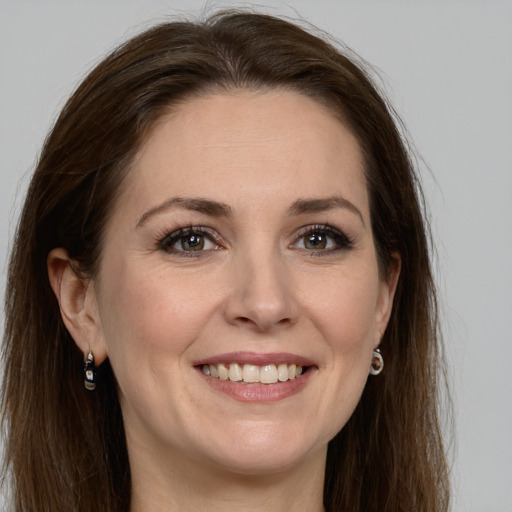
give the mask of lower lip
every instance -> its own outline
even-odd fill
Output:
[[[258,403],[279,401],[290,397],[300,392],[306,385],[314,372],[314,368],[309,368],[307,372],[295,379],[273,384],[250,383],[236,382],[215,378],[204,375],[200,369],[201,375],[207,384],[215,390],[225,394],[241,402],[251,402]]]

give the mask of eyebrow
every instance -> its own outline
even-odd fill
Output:
[[[215,217],[228,217],[232,215],[232,210],[230,206],[224,203],[203,198],[192,198],[174,197],[166,200],[162,203],[144,213],[138,220],[136,224],[137,229],[147,222],[149,218],[175,208],[198,212]],[[352,212],[358,216],[365,227],[365,223],[361,211],[350,201],[340,196],[336,196],[325,198],[312,198],[298,199],[292,204],[288,210],[288,215],[290,216],[303,214],[324,212],[336,208],[343,208]]]
[[[226,217],[230,216],[232,211],[230,206],[224,203],[219,202],[202,198],[190,198],[174,197],[166,200],[162,203],[144,213],[137,221],[136,228],[140,227],[148,221],[148,219],[154,216],[165,212],[171,209],[176,208],[203,213],[215,217]]]
[[[346,209],[358,216],[365,227],[365,222],[361,211],[350,201],[340,196],[332,196],[334,197],[322,198],[313,198],[299,199],[292,204],[288,211],[288,215],[297,215],[309,213],[315,213],[324,212],[336,208],[341,208]]]

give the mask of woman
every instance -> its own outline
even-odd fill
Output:
[[[415,174],[393,116],[363,70],[329,44],[286,21],[264,15],[231,12],[217,14],[203,23],[166,23],[145,32],[118,48],[92,71],[69,100],[47,140],[27,196],[11,258],[6,303],[4,422],[8,430],[6,466],[12,469],[15,510],[103,511],[196,510],[308,510],[349,511],[448,510],[447,471],[437,417],[436,389],[439,360],[435,295],[429,264],[428,241]]]

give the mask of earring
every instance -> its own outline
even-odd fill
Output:
[[[379,349],[378,348],[374,350],[371,364],[370,369],[370,374],[373,375],[377,375],[381,373],[384,367],[384,361]]]
[[[84,386],[86,390],[91,391],[95,390],[96,386],[96,368],[94,362],[94,356],[90,350],[84,362],[83,371],[83,378]]]

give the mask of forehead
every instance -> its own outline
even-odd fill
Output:
[[[299,93],[285,90],[274,90],[259,92],[242,90],[228,93],[209,94],[188,100],[176,105],[155,124],[134,162],[123,193],[139,210],[172,196],[205,196],[243,205],[252,197],[270,203],[291,201],[298,196],[310,197],[332,195],[336,192],[344,195],[349,194],[363,209],[367,202],[362,154],[356,138],[340,120],[323,105]]]

